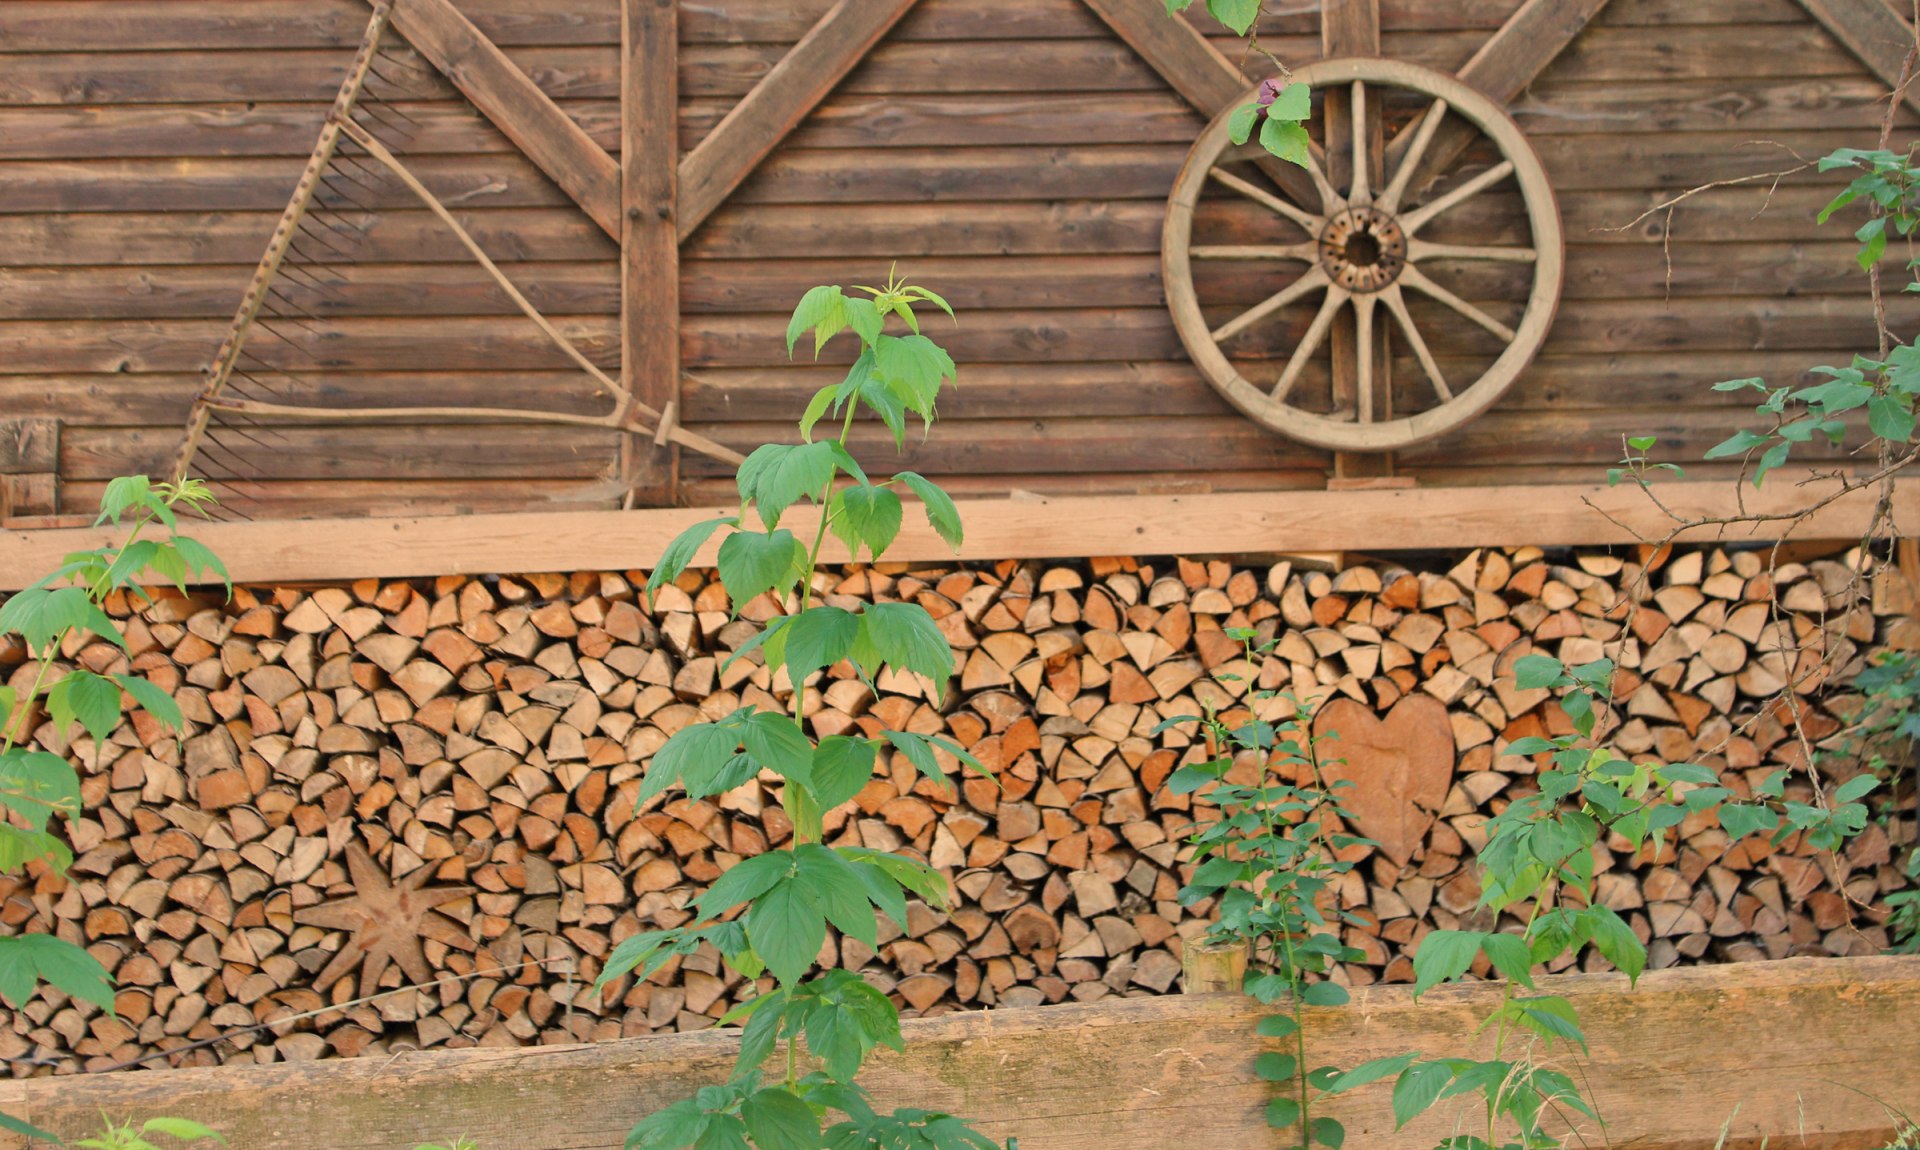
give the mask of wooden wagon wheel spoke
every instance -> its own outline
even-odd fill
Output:
[[[1385,305],[1396,321],[1405,339],[1442,403],[1453,399],[1453,393],[1408,309],[1400,286],[1396,283],[1379,294]]]
[[[1480,309],[1433,281],[1415,267],[1410,266],[1402,273],[1401,280],[1407,287],[1427,295],[1477,324],[1506,342],[1514,341],[1515,331]]]
[[[1308,330],[1286,364],[1271,393],[1273,399],[1284,402],[1313,353],[1325,338],[1337,313],[1350,297],[1350,293],[1335,285],[1329,285],[1327,295]]]
[[[1318,234],[1325,222],[1323,217],[1311,214],[1279,197],[1238,176],[1218,168],[1212,168],[1208,174],[1212,179],[1294,222],[1310,234]]]
[[[1401,225],[1410,237],[1426,223],[1510,175],[1516,170],[1513,160],[1506,160],[1466,182],[1439,198],[1400,218]]]
[[[1530,247],[1486,246],[1468,245],[1436,244],[1414,239],[1409,241],[1407,258],[1410,263],[1418,263],[1428,260],[1464,260],[1529,263],[1538,260],[1538,251]]]
[[[1273,260],[1307,262],[1312,263],[1318,260],[1318,246],[1315,241],[1289,245],[1195,245],[1190,252],[1195,259],[1221,260]]]
[[[1316,265],[1301,275],[1297,280],[1213,331],[1211,335],[1217,343],[1225,341],[1289,303],[1331,283],[1322,267]]]
[[[1332,451],[1392,451],[1441,435],[1485,411],[1512,385],[1543,343],[1559,297],[1565,255],[1558,214],[1544,169],[1511,117],[1485,95],[1454,77],[1396,60],[1355,58],[1322,61],[1296,70],[1294,78],[1328,95],[1314,104],[1305,168],[1312,192],[1269,190],[1249,173],[1221,169],[1263,155],[1256,145],[1233,145],[1230,110],[1212,120],[1191,151],[1169,199],[1162,249],[1163,281],[1177,334],[1203,376],[1235,407],[1280,434]],[[1307,232],[1306,243],[1289,236],[1249,236],[1246,243],[1192,245],[1196,215],[1219,208],[1201,195],[1217,182]],[[1424,204],[1421,168],[1463,126],[1481,134],[1495,149],[1485,170],[1468,174]],[[1508,179],[1518,188],[1526,235],[1514,240],[1495,238],[1479,210],[1449,216],[1447,242],[1427,242],[1415,232]],[[1247,277],[1274,279],[1250,295],[1260,301],[1245,310],[1202,300],[1194,279],[1194,260],[1244,262],[1232,285],[1241,290]],[[1445,261],[1488,263],[1511,268],[1471,302],[1432,277],[1425,266]],[[1420,110],[1388,147],[1386,169],[1368,167],[1381,115],[1408,93]],[[1440,342],[1443,332],[1465,332],[1446,312],[1463,317],[1502,341],[1493,355]],[[1428,381],[1411,391],[1389,387],[1390,346],[1405,345]],[[1264,358],[1281,366],[1270,387],[1246,378],[1238,364]],[[1477,376],[1452,366],[1453,380],[1440,369],[1440,356],[1453,353],[1477,365]],[[1439,305],[1431,314],[1411,303],[1415,292]],[[1507,324],[1503,308],[1514,302],[1519,318]],[[1300,272],[1263,263],[1307,263]],[[1301,333],[1292,347],[1283,342],[1286,332]],[[1231,315],[1216,327],[1209,315]],[[1234,108],[1257,99],[1250,91]]]
[[[1351,125],[1352,147],[1350,166],[1352,173],[1350,192],[1347,198],[1349,207],[1370,205],[1373,199],[1370,185],[1367,106],[1365,85],[1357,79],[1351,84],[1348,117]]]
[[[1421,118],[1409,147],[1387,187],[1376,201],[1375,205],[1381,212],[1396,213],[1413,175],[1432,141],[1449,107],[1445,99],[1437,99]]]
[[[1375,307],[1378,297],[1376,293],[1364,293],[1353,296],[1356,334],[1354,349],[1356,360],[1356,389],[1358,421],[1365,424],[1374,422],[1374,355],[1375,351],[1374,328]]]

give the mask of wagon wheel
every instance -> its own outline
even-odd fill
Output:
[[[1322,108],[1308,128],[1316,140],[1300,196],[1289,198],[1251,166],[1259,145],[1233,146],[1225,110],[1201,134],[1175,184],[1163,237],[1163,278],[1175,325],[1192,359],[1216,389],[1245,414],[1277,432],[1321,448],[1346,452],[1390,451],[1440,435],[1471,420],[1493,404],[1527,366],[1545,338],[1560,293],[1564,252],[1558,212],[1544,170],[1515,122],[1490,99],[1451,76],[1403,62],[1358,57],[1313,63],[1294,73],[1317,93],[1341,90],[1350,101],[1354,156],[1368,156],[1369,117],[1419,110],[1401,131],[1411,135],[1382,179],[1361,162],[1344,192],[1329,184]],[[1235,193],[1272,214],[1261,218],[1281,243],[1193,245],[1194,219],[1209,185]],[[1431,241],[1422,229],[1473,226],[1470,212],[1445,221],[1448,213],[1482,194],[1514,185],[1524,202],[1527,234],[1523,242]],[[1413,181],[1443,120],[1459,117],[1475,127],[1496,153],[1469,152],[1463,171],[1438,180],[1433,198],[1415,205]],[[1260,275],[1259,303],[1204,301],[1195,286],[1195,263],[1248,260]],[[1350,401],[1342,403],[1332,383],[1305,384],[1316,356],[1327,351],[1335,324],[1351,329],[1354,384]],[[1479,299],[1508,317],[1504,320],[1447,286],[1449,274],[1479,268],[1530,281],[1509,286],[1509,300]],[[1411,355],[1418,371],[1376,400],[1383,369],[1379,328],[1389,344]],[[1460,343],[1468,330],[1479,349],[1464,373],[1456,363],[1445,370],[1430,346],[1437,331]],[[1233,359],[1260,354],[1251,337],[1279,330],[1282,344],[1254,383]]]

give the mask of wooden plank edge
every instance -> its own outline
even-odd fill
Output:
[[[1904,17],[1880,0],[1800,0],[1801,6],[1875,75],[1890,87],[1898,84],[1906,56],[1914,47],[1915,33]],[[1920,87],[1911,75],[1901,96],[1909,107],[1920,111]]]
[[[1611,1119],[1610,1144],[1704,1150],[1730,1118],[1734,1145],[1753,1145],[1758,1134],[1830,1150],[1864,1150],[1882,1141],[1892,1121],[1879,1103],[1913,1112],[1919,1087],[1905,1072],[1920,1055],[1920,1033],[1907,1023],[1920,1000],[1920,956],[1810,958],[1654,971],[1633,987],[1619,974],[1542,977],[1540,991],[1565,996],[1580,1011],[1593,1051],[1580,1061],[1586,1087]],[[385,1057],[29,1080],[16,1084],[35,1118],[60,1127],[92,1122],[97,1113],[190,1116],[235,1136],[304,1129],[369,1147],[402,1146],[439,1132],[416,1124],[467,1123],[491,1150],[553,1145],[555,1116],[571,1117],[567,1146],[617,1145],[616,1127],[729,1071],[739,1032],[730,1029],[575,1046],[406,1053]],[[966,1012],[903,1023],[904,1054],[881,1053],[863,1079],[883,1105],[906,1103],[968,1114],[998,1139],[1013,1134],[1033,1150],[1082,1150],[1101,1145],[1154,1145],[1178,1133],[1225,1136],[1231,1145],[1265,1132],[1259,1109],[1272,1088],[1253,1076],[1254,1025],[1269,1010],[1243,996],[1202,994]],[[1309,1055],[1349,1065],[1366,1056],[1416,1049],[1432,1057],[1491,1045],[1491,1034],[1471,1037],[1472,1025],[1502,997],[1496,984],[1470,983],[1436,988],[1416,1004],[1407,985],[1358,987],[1347,1007],[1311,1010]],[[1395,1133],[1382,1084],[1330,1103],[1362,1145],[1394,1150],[1431,1145],[1450,1119],[1434,1113]]]
[[[959,503],[967,534],[956,557],[972,560],[1080,558],[1107,555],[1267,554],[1300,551],[1411,551],[1523,545],[1550,547],[1626,544],[1665,533],[1667,517],[1634,487],[1556,485],[970,500]],[[204,524],[188,531],[222,557],[235,579],[250,583],[557,571],[651,569],[670,540],[691,524],[738,510],[706,508],[508,513],[426,517],[291,520]],[[0,532],[0,591],[18,589],[58,566],[63,554],[113,543],[116,533],[89,528]],[[1874,496],[1858,491],[1799,524],[1792,539],[1857,539],[1868,527]],[[1672,511],[1689,518],[1734,514],[1735,489],[1723,481],[1661,484],[1660,495]],[[914,510],[886,559],[939,562],[956,556]],[[1798,488],[1779,477],[1744,496],[1749,513],[1789,511],[1810,501],[1820,488]],[[1920,478],[1898,481],[1894,504],[1896,522],[1920,522]],[[1780,533],[1744,528],[1688,533],[1686,543],[1769,541]],[[787,525],[810,531],[810,506],[791,511]],[[848,554],[830,538],[824,559],[844,563]],[[708,543],[695,562],[710,566],[718,543]]]

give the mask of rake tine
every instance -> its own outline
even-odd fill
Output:
[[[248,373],[235,368],[233,374],[245,379],[254,385],[277,397],[285,399],[285,392]]]
[[[332,175],[322,175],[320,181],[329,191],[339,198],[345,200],[367,215],[377,217],[379,213],[334,183]],[[349,177],[344,177],[348,183],[358,183]]]
[[[324,324],[326,320],[303,307],[280,290],[278,286],[268,288],[268,294],[296,311],[302,316],[316,324]],[[307,328],[316,335],[321,335],[321,332],[313,328]]]
[[[307,228],[307,218],[303,217],[299,227],[301,233],[311,238],[337,255],[343,258],[351,258],[349,254],[330,243],[317,233]]]
[[[297,352],[311,359],[316,358],[312,352],[276,329],[261,318],[256,318],[255,327],[265,331],[286,343]],[[276,316],[275,318],[284,318]]]

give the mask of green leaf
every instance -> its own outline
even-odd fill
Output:
[[[188,569],[200,575],[210,572],[218,574],[230,596],[232,592],[232,580],[224,564],[214,552],[196,539],[187,536],[173,535],[171,543]]]
[[[5,1113],[0,1111],[0,1130],[4,1130],[53,1145],[59,1145],[61,1140],[55,1135]]]
[[[1230,117],[1228,127],[1230,140],[1237,146],[1243,145],[1250,139],[1255,125],[1259,122],[1262,109],[1258,103],[1250,103],[1235,108]]]
[[[793,849],[796,857],[794,881],[798,888],[835,927],[872,947],[877,947],[877,921],[866,896],[863,880],[850,862],[831,849],[817,844],[801,844]]]
[[[1325,1088],[1328,1093],[1342,1093],[1400,1073],[1410,1066],[1416,1057],[1412,1052],[1395,1056],[1378,1058],[1363,1063],[1337,1076]]]
[[[1414,955],[1415,982],[1414,993],[1416,998],[1434,985],[1459,977],[1469,969],[1476,954],[1480,952],[1486,934],[1475,932],[1442,930],[1433,932],[1421,939]]]
[[[1911,406],[1898,397],[1890,395],[1878,395],[1869,400],[1869,428],[1874,435],[1903,445],[1912,435],[1915,425],[1915,417]]]
[[[930,425],[939,390],[943,383],[957,377],[957,370],[951,356],[926,336],[916,334],[904,337],[882,336],[875,344],[874,375],[904,399],[909,407]]]
[[[665,791],[676,783],[683,783],[692,798],[715,792],[705,789],[734,755],[740,744],[741,733],[737,726],[725,723],[706,723],[686,727],[675,733],[654,754],[646,770],[638,800],[642,802]]]
[[[1306,986],[1301,995],[1302,1002],[1308,1005],[1327,1007],[1345,1005],[1350,1001],[1350,994],[1342,985],[1328,981],[1321,981]]]
[[[1260,1036],[1280,1038],[1290,1037],[1299,1030],[1297,1022],[1290,1014],[1272,1014],[1262,1018],[1256,1026],[1256,1031]]]
[[[1647,952],[1630,925],[1615,912],[1603,904],[1596,903],[1580,912],[1588,935],[1595,949],[1617,969],[1629,975],[1630,984],[1636,983],[1647,962]]]
[[[626,1150],[681,1150],[696,1143],[706,1132],[712,1119],[696,1099],[685,1099],[650,1115],[632,1128],[625,1141]]]
[[[803,576],[808,557],[806,548],[785,528],[766,534],[742,530],[728,536],[721,545],[718,558],[719,573],[731,602],[737,606],[746,603],[760,594],[772,590],[784,593]]]
[[[1737,841],[1756,833],[1772,831],[1779,826],[1779,815],[1769,808],[1755,804],[1737,803],[1725,803],[1719,809],[1719,822],[1732,841]]]
[[[796,689],[814,672],[850,657],[860,628],[860,617],[838,607],[815,607],[791,618],[786,628],[783,652],[790,680]]]
[[[911,471],[901,473],[895,477],[896,481],[905,483],[923,503],[927,521],[947,544],[957,551],[962,545],[963,529],[956,505],[946,492],[919,474]]]
[[[1834,793],[1834,802],[1839,803],[1848,803],[1860,799],[1880,785],[1880,780],[1873,775],[1862,773],[1842,784]]]
[[[793,855],[784,851],[770,851],[744,860],[724,871],[696,901],[705,917],[717,917],[736,906],[758,898],[791,873],[794,863]]]
[[[811,432],[817,423],[834,404],[835,396],[838,390],[838,385],[827,385],[818,390],[809,402],[798,425],[803,441],[812,442]]]
[[[129,694],[138,706],[170,729],[179,729],[184,721],[179,708],[172,696],[144,677],[126,674],[116,674],[111,677]],[[4,715],[7,708],[0,705],[0,715]]]
[[[1786,463],[1792,449],[1792,443],[1783,441],[1776,444],[1761,455],[1755,466],[1754,485],[1760,488],[1766,475]]]
[[[1253,25],[1260,12],[1261,0],[1207,0],[1207,8],[1212,16],[1239,36],[1244,36]]]
[[[0,938],[0,998],[17,1010],[32,996],[36,982],[45,982],[75,997],[94,1004],[112,1014],[114,996],[111,981],[104,967],[84,949],[46,934],[25,934]]]
[[[951,788],[951,782],[940,766],[926,737],[913,732],[885,731],[883,736],[906,756],[909,762],[923,775],[943,787]]]
[[[844,736],[830,736],[821,740],[814,753],[812,768],[812,783],[815,795],[823,813],[851,800],[872,779],[878,748],[869,740]]]
[[[800,335],[809,330],[815,331],[816,339],[815,357],[833,335],[848,327],[849,319],[846,309],[846,299],[840,287],[832,285],[821,285],[808,290],[802,297],[791,316],[786,335],[787,350],[790,356]]]
[[[1704,458],[1708,460],[1742,455],[1768,442],[1770,438],[1745,429],[1741,429],[1725,440],[1711,448],[1705,453]]]
[[[1298,1100],[1292,1096],[1282,1095],[1270,1100],[1265,1111],[1265,1118],[1270,1128],[1281,1129],[1291,1128],[1299,1121],[1300,1107]]]
[[[1285,161],[1304,168],[1308,165],[1311,141],[1306,129],[1302,124],[1269,118],[1262,123],[1259,143],[1271,154]]]
[[[1657,437],[1651,436],[1629,437],[1627,443],[1630,448],[1643,453],[1654,447],[1657,442]]]
[[[862,484],[845,488],[835,493],[830,505],[831,529],[847,546],[853,558],[857,559],[862,544],[867,547],[873,560],[877,561],[897,536],[903,521],[903,506],[899,496],[890,489]]]
[[[884,327],[885,319],[873,300],[846,296],[843,307],[849,324],[865,344],[872,345],[877,341]]]
[[[748,717],[744,726],[743,737],[746,753],[760,766],[773,770],[791,781],[807,787],[811,786],[811,768],[814,750],[810,741],[791,716],[774,712],[758,712]]]
[[[1578,1025],[1578,1017],[1575,1008],[1564,998],[1557,996],[1544,996],[1534,998],[1516,999],[1510,1004],[1515,1013],[1515,1022],[1549,1039],[1566,1039],[1586,1048],[1586,1040]]]
[[[1524,690],[1542,689],[1561,685],[1565,671],[1564,664],[1559,660],[1546,655],[1529,654],[1515,661],[1514,668],[1517,689]]]
[[[1393,1091],[1393,1105],[1397,1130],[1433,1105],[1440,1093],[1453,1078],[1453,1069],[1444,1062],[1431,1061],[1412,1064],[1399,1076]]]
[[[1341,1150],[1345,1136],[1345,1129],[1342,1123],[1330,1117],[1323,1116],[1312,1119],[1309,1129],[1311,1139],[1332,1150]]]
[[[782,879],[755,899],[746,916],[746,929],[752,947],[782,984],[792,985],[814,964],[825,941],[826,922],[823,913],[791,877]]]
[[[651,597],[658,588],[675,579],[682,573],[711,535],[721,526],[738,526],[738,518],[724,517],[699,522],[684,530],[670,542],[646,584],[649,606],[651,606]]]
[[[1520,936],[1503,933],[1489,933],[1482,940],[1481,947],[1495,968],[1506,978],[1530,988],[1534,985],[1531,972],[1532,960],[1528,945]]]
[[[109,481],[101,496],[99,514],[94,522],[95,526],[110,522],[117,523],[130,510],[137,506],[149,506],[153,500],[150,490],[151,484],[149,477],[143,475],[118,476]]]
[[[71,722],[78,721],[97,742],[105,741],[120,720],[120,689],[114,682],[85,670],[73,670],[54,685],[47,695],[48,710],[54,721],[63,729]]]
[[[68,818],[77,817],[83,803],[77,774],[64,757],[47,752],[29,751],[17,747],[0,754],[0,805],[20,815],[34,832],[45,831],[51,816],[57,812]]]
[[[755,450],[738,469],[735,481],[742,504],[752,501],[764,525],[771,531],[777,526],[785,509],[803,499],[821,500],[835,473],[834,440],[797,444],[767,444]]]
[[[936,699],[943,698],[954,671],[954,658],[948,641],[925,608],[913,603],[878,603],[867,606],[860,617],[862,625],[851,652],[852,657],[869,677],[874,676],[882,665],[913,671],[925,676],[934,684]]]
[[[226,1144],[226,1139],[211,1128],[186,1119],[162,1116],[146,1120],[141,1127],[143,1133],[156,1132],[186,1141],[211,1140]]]
[[[1311,114],[1311,93],[1308,83],[1295,81],[1280,91],[1268,108],[1268,118],[1298,122],[1308,119]]]
[[[1291,1054],[1270,1051],[1262,1053],[1256,1060],[1255,1067],[1256,1076],[1267,1082],[1284,1082],[1293,1080],[1297,1069],[1297,1059]]]

